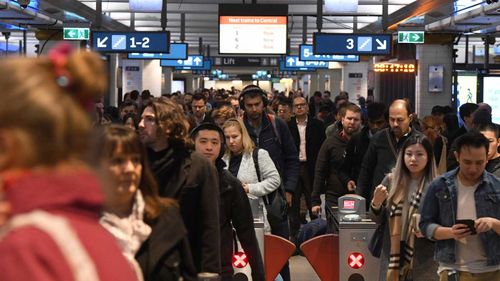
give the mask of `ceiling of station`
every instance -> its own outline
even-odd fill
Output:
[[[440,32],[463,33],[476,36],[486,33],[496,36],[500,34],[500,3],[487,4],[485,0],[359,0],[357,12],[349,14],[324,14],[322,18],[322,32],[343,33],[379,33],[387,29],[424,29],[429,32]],[[0,0],[0,30],[12,30],[14,39],[23,38],[15,30],[20,28],[29,30],[59,28],[69,23],[88,24],[93,27],[98,19],[95,0],[39,0],[37,7],[21,8],[16,1]],[[205,44],[217,49],[218,42],[218,4],[251,4],[254,0],[167,0],[167,21],[166,30],[170,31],[172,40],[179,42],[181,35],[181,15],[185,14],[185,41],[192,46],[198,46],[200,36]],[[102,0],[101,30],[128,30],[147,31],[161,31],[161,13],[130,13],[129,0]],[[296,50],[303,39],[303,21],[307,20],[307,42],[312,43],[312,34],[317,31],[317,0],[255,0],[259,4],[288,4],[288,28],[291,50]],[[387,17],[383,18],[385,6],[387,10]]]

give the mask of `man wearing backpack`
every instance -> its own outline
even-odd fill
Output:
[[[290,206],[292,201],[292,196],[294,192],[298,181],[299,173],[299,159],[297,150],[290,132],[286,123],[281,119],[267,113],[265,109],[268,103],[267,96],[265,92],[259,87],[254,85],[249,85],[244,88],[239,97],[240,106],[245,112],[243,118],[244,123],[252,139],[257,147],[267,150],[281,176],[284,186],[287,204]],[[271,224],[271,233],[289,240],[289,231],[287,214],[285,214],[281,223],[277,224]],[[285,281],[290,280],[290,276],[288,264],[281,270],[281,275]],[[278,192],[273,192],[269,198],[271,202],[274,196],[279,196]]]

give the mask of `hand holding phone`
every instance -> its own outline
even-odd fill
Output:
[[[475,221],[471,219],[459,219],[461,220],[456,220],[455,224],[462,224],[467,226],[469,230],[471,235],[476,235],[477,233],[475,227]]]

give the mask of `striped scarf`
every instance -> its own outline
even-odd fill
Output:
[[[390,241],[391,243],[389,265],[387,275],[387,281],[412,280],[413,257],[414,253],[415,237],[413,230],[417,226],[414,226],[414,220],[411,219],[413,215],[417,213],[422,196],[424,187],[424,182],[422,179],[417,189],[411,196],[406,221],[403,221],[402,215],[404,208],[404,200],[406,196],[401,192],[395,195],[389,206],[389,223]],[[403,235],[402,230],[407,229],[404,237],[400,237]]]

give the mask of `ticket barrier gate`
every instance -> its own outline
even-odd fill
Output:
[[[353,195],[349,194],[339,198],[338,202],[339,230],[339,280],[352,281],[360,281],[377,280],[379,275],[380,265],[380,260],[372,256],[368,249],[368,244],[378,225],[366,215],[365,199],[358,195]]]
[[[264,262],[265,276],[265,281],[274,281],[282,268],[296,249],[295,245],[291,242],[278,236],[270,234],[265,234],[264,229],[264,217],[263,206],[260,205],[258,199],[249,198],[254,218],[254,226],[260,251]],[[239,241],[237,241],[237,248],[241,250],[241,253],[236,253],[233,257],[234,281],[243,281],[252,280],[251,269],[247,259],[245,261],[245,255]]]
[[[372,256],[368,250],[368,244],[377,227],[376,223],[369,219],[366,215],[365,199],[360,196],[350,194],[339,198],[338,203],[338,209],[327,211],[337,215],[336,220],[338,223],[339,234],[329,234],[316,237],[304,242],[301,246],[302,251],[318,275],[322,280],[343,281],[367,281],[378,280],[380,267],[380,263],[379,259]]]
[[[251,267],[240,243],[238,239],[236,239],[236,250],[233,256],[234,281],[243,281],[252,280]],[[254,219],[254,227],[261,255],[265,263],[264,250],[264,219],[263,206],[259,205],[259,200],[256,198],[249,198],[251,208]]]

